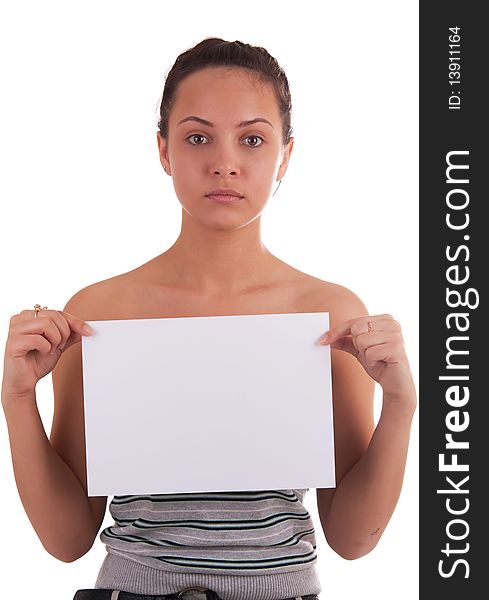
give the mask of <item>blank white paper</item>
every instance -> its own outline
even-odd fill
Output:
[[[330,347],[320,345],[317,340],[329,327],[329,313],[307,313],[90,321],[95,333],[82,339],[82,351],[88,496],[335,487]]]

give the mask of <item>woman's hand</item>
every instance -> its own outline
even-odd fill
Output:
[[[24,310],[10,319],[10,324],[4,357],[4,367],[2,387],[2,400],[4,396],[13,397],[21,397],[31,393],[40,379],[52,371],[63,351],[81,340],[82,335],[89,335],[93,333],[84,329],[86,322],[64,311],[46,310],[38,311],[38,317],[34,318],[35,310]]]
[[[366,316],[350,319],[326,332],[318,341],[322,344],[329,344],[334,348],[346,351],[355,356],[367,373],[382,386],[384,393],[384,398],[413,402],[414,393],[414,385],[411,370],[406,354],[400,324],[390,315],[384,315]]]

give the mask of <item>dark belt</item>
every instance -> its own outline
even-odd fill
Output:
[[[217,593],[210,589],[201,587],[187,587],[180,591],[171,594],[161,595],[150,595],[138,594],[122,591],[118,593],[117,600],[184,600],[184,594],[191,592],[199,592],[206,595],[206,600],[222,600]],[[73,600],[112,600],[112,593],[116,590],[110,589],[80,589],[75,594]],[[318,596],[315,594],[302,596],[302,600],[318,600]],[[294,598],[283,599],[286,600],[294,600]]]

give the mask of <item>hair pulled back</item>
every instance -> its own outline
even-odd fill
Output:
[[[237,40],[232,42],[216,37],[209,37],[179,55],[166,77],[160,109],[160,117],[158,123],[158,129],[162,138],[168,138],[169,115],[174,105],[179,84],[184,78],[197,71],[206,68],[224,66],[242,68],[257,76],[260,81],[270,83],[273,87],[277,98],[283,129],[283,144],[287,144],[292,136],[291,117],[292,104],[288,81],[284,71],[273,56],[271,56],[265,48],[244,43]]]

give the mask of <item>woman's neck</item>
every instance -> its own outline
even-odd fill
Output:
[[[251,223],[237,230],[212,229],[188,220],[174,244],[160,256],[165,268],[177,285],[204,295],[215,296],[222,294],[235,295],[259,288],[277,277],[277,269],[286,265],[270,253],[262,242],[260,232],[260,217]]]

